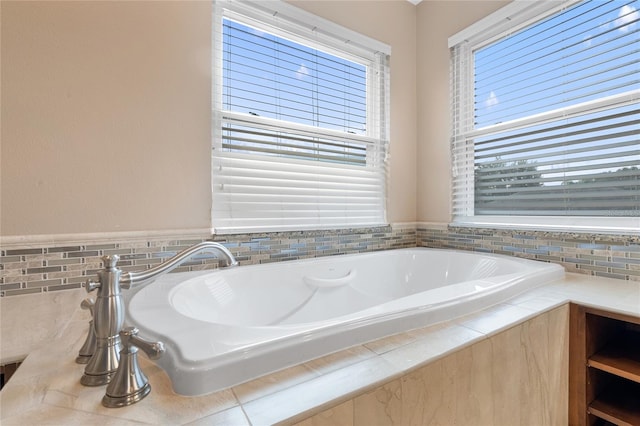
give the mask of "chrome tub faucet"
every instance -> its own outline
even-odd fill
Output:
[[[209,252],[216,254],[220,260],[220,266],[229,267],[239,265],[232,253],[220,243],[210,241],[206,241],[188,248],[162,263],[145,271],[137,272],[124,272],[116,266],[119,259],[119,255],[103,256],[104,269],[97,273],[97,281],[89,280],[86,284],[87,293],[97,290],[97,297],[92,307],[93,321],[89,333],[94,335],[87,338],[95,340],[93,353],[88,362],[81,380],[82,384],[88,386],[98,386],[108,384],[115,375],[119,365],[120,354],[123,349],[120,333],[124,324],[125,308],[121,290],[147,284],[154,279],[174,269],[198,253]]]
[[[159,359],[164,352],[165,348],[162,342],[150,342],[138,337],[138,329],[134,327],[127,327],[119,332],[123,348],[120,352],[119,366],[113,378],[107,386],[106,392],[102,400],[102,404],[109,408],[121,407],[130,405],[139,401],[148,395],[151,388],[147,378],[138,364],[137,355],[138,350],[142,349],[150,359]]]

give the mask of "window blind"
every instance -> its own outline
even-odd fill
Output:
[[[273,231],[381,225],[385,222],[388,121],[388,50],[380,51],[380,44],[373,40],[367,49],[367,39],[310,16],[280,2],[253,4],[217,3],[214,36],[214,57],[218,78],[214,85],[213,198],[212,218],[216,233]],[[313,21],[313,27],[302,24],[305,20]],[[265,5],[278,10],[264,10]]]
[[[639,0],[619,2],[580,1],[515,31],[511,30],[487,43],[481,36],[460,41],[452,47],[452,104],[453,208],[454,222],[463,223],[485,222],[508,223],[513,216],[544,217],[591,217],[595,221],[582,223],[607,223],[613,220],[637,228],[640,222],[640,25]]]

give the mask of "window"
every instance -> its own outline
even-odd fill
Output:
[[[453,215],[454,223],[476,225],[522,225],[624,232],[640,228],[640,0],[587,1],[514,2],[493,15],[451,38],[449,42],[452,54],[452,105]]]
[[[214,22],[214,67],[213,192],[213,225],[217,233],[276,231],[381,225],[385,223],[386,162],[388,138],[388,46],[354,33],[280,2],[216,2]]]

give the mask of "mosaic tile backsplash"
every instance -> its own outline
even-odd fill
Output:
[[[560,264],[569,272],[578,273],[611,278],[640,281],[640,236],[573,233],[536,231],[521,231],[492,229],[449,227],[443,229],[417,226],[417,246],[466,250],[508,255]]]
[[[450,248],[504,254],[562,264],[568,271],[613,278],[640,281],[640,236],[595,235],[532,231],[518,231],[418,225],[395,227],[388,226],[372,228],[324,231],[310,231],[214,236],[213,240],[222,243],[235,255],[242,265],[410,247]],[[137,239],[118,241],[89,241],[77,244],[22,248],[18,246],[0,250],[0,297],[80,288],[102,268],[102,255],[118,254],[121,258],[118,266],[125,271],[140,271],[158,264],[189,246],[211,238],[203,234],[202,238],[179,239],[174,237]],[[208,253],[196,257],[173,271],[187,271],[217,268],[217,259]]]
[[[130,240],[121,242],[89,242],[79,245],[0,249],[0,297],[80,288],[89,278],[93,278],[102,267],[102,256],[116,254],[120,256],[118,267],[125,271],[140,271],[158,264],[192,245],[211,238],[205,235],[201,238],[179,239],[175,238]],[[394,229],[390,226],[374,228],[322,231],[287,232],[256,234],[244,234],[213,236],[213,240],[225,245],[242,265],[291,260],[324,256],[411,247],[415,247],[416,241],[415,227]],[[217,260],[212,254],[201,254],[173,270],[179,272],[217,268]]]

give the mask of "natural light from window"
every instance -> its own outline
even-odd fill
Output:
[[[454,212],[461,222],[473,221],[472,216],[510,216],[640,218],[640,11],[640,1],[590,1],[579,2],[534,24],[497,39],[459,44],[453,49],[456,73],[464,74],[465,64],[473,63],[468,69],[472,74],[473,88],[458,81],[454,99],[461,99],[455,112],[454,162],[459,178],[454,189]],[[473,163],[459,160],[472,153]]]
[[[283,2],[258,3],[231,2],[217,3],[214,60],[215,64],[213,150],[213,198],[212,221],[217,233],[254,232],[368,226],[385,224],[386,165],[388,137],[388,46],[309,14]]]

